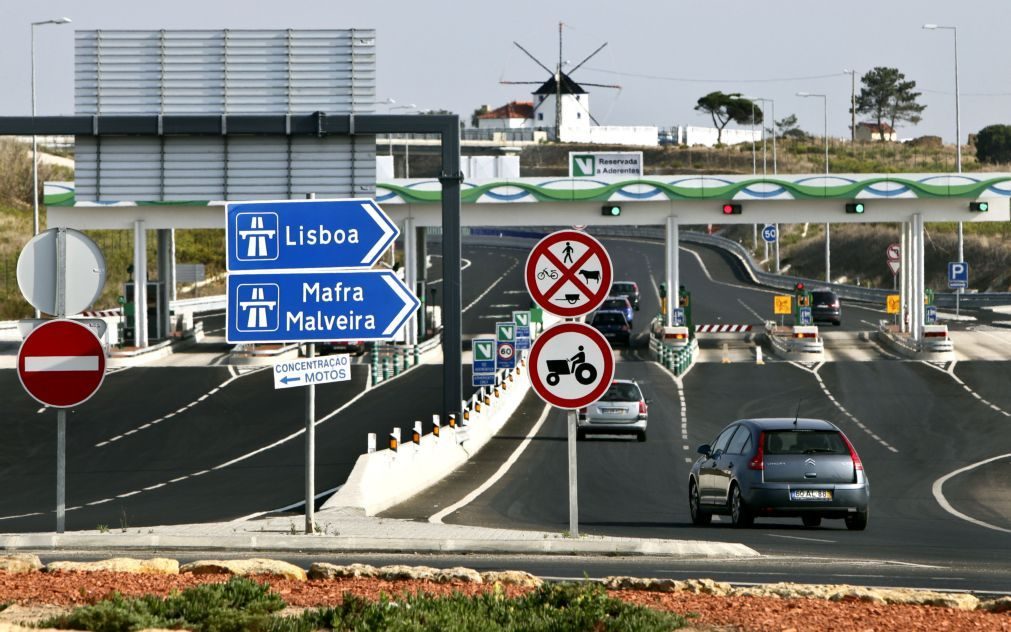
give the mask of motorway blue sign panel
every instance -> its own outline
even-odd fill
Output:
[[[969,265],[965,262],[948,262],[948,285],[950,289],[968,289]]]
[[[391,340],[421,303],[391,270],[340,271],[316,271],[292,273],[253,273],[229,275],[227,291],[227,319],[226,338],[229,343],[304,342],[335,340]]]
[[[762,231],[763,240],[769,243],[772,243],[776,241],[778,236],[777,229],[775,225],[765,225]]]
[[[494,374],[496,370],[496,340],[493,338],[477,338],[472,341],[472,367],[473,373],[489,373]]]
[[[517,351],[528,350],[531,348],[531,340],[530,336],[521,336],[517,335],[515,342],[515,347]]]
[[[925,306],[925,318],[926,324],[935,324],[937,320],[937,310],[936,306],[930,305]]]
[[[496,379],[496,373],[472,373],[472,386],[476,387],[487,386],[494,386]]]
[[[799,325],[812,325],[813,323],[812,311],[810,307],[799,307],[798,310],[798,315]]]
[[[685,326],[685,312],[683,308],[673,308],[672,311],[672,320],[673,326]]]
[[[228,272],[268,270],[371,267],[399,234],[397,227],[372,199],[342,199],[338,200],[296,200],[269,202],[243,202],[226,204],[226,261]]]

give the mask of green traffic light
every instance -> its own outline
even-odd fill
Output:
[[[855,206],[855,212],[858,213],[863,213],[864,211],[864,205],[861,203],[857,203]]]
[[[612,216],[616,216],[620,215],[621,210],[620,207],[615,206],[611,206],[613,207],[610,207],[610,213]]]
[[[986,212],[989,210],[989,206],[988,202],[970,202],[970,210],[980,212]]]

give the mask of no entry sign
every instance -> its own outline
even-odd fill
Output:
[[[549,328],[534,342],[530,354],[529,368],[531,383],[535,391],[546,402],[562,409],[578,409],[596,401],[605,393],[613,380],[614,362],[610,344],[595,328],[582,323],[560,323]]]
[[[526,287],[534,301],[548,312],[564,317],[576,317],[584,315],[599,307],[610,291],[612,280],[612,266],[608,253],[601,243],[588,234],[573,230],[562,230],[546,236],[533,248],[526,263],[525,274]]]
[[[86,401],[98,390],[104,378],[106,366],[105,354],[100,339],[86,326],[70,320],[53,320],[39,326],[24,339],[18,354],[18,373],[20,381],[28,393],[42,404],[56,408],[67,408],[76,406]]]

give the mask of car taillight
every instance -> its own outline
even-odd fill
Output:
[[[645,402],[643,401],[639,401],[639,415],[643,415],[647,414],[647,407]]]
[[[756,470],[764,470],[764,443],[765,431],[760,432],[757,451],[755,455],[748,465],[749,469]]]
[[[835,308],[839,308],[840,306],[841,305],[837,302],[830,304],[830,307]]]
[[[864,469],[860,458],[852,444],[844,434],[840,433],[840,435],[843,439],[849,451],[855,470],[859,470],[861,471]]]
[[[587,414],[587,408],[583,407],[578,409],[578,415],[585,418]]]

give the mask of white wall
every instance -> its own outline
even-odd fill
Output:
[[[656,146],[658,142],[658,128],[654,126],[605,126],[573,127],[563,126],[560,131],[561,141],[565,142],[599,144],[609,144],[644,146]]]
[[[478,129],[528,129],[534,126],[532,119],[524,118],[496,118],[494,119],[478,119]]]
[[[387,155],[376,155],[376,178],[377,182],[383,182],[392,180],[395,178],[394,167],[394,161],[393,156]]]
[[[509,156],[461,156],[461,170],[465,179],[508,178],[520,178],[520,161],[519,156],[513,155]]]
[[[718,131],[715,127],[703,127],[688,126],[679,128],[679,141],[687,146],[700,145],[711,147],[717,145]],[[761,129],[755,129],[753,133],[751,129],[736,129],[724,128],[721,141],[725,145],[733,145],[743,143],[750,143],[754,139],[756,143],[761,141]]]
[[[578,128],[591,126],[589,103],[589,94],[572,95],[562,94],[562,127]],[[553,95],[532,95],[534,100],[534,112],[532,124],[534,128],[555,128],[555,95]],[[539,120],[539,114],[543,114],[543,120]],[[543,101],[539,101],[541,96],[545,97]]]

